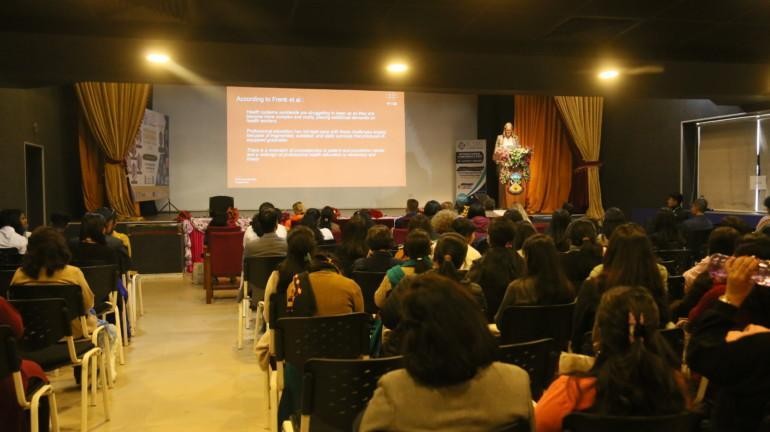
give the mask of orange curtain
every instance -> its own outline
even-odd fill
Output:
[[[86,124],[105,156],[104,174],[107,197],[112,208],[123,218],[139,217],[138,205],[134,201],[127,179],[124,160],[133,143],[140,126],[151,88],[149,84],[78,82],[75,87]]]
[[[533,150],[530,168],[531,178],[524,191],[525,208],[530,213],[550,213],[560,208],[569,199],[572,177],[572,157],[569,133],[562,121],[557,107],[552,97],[542,96],[518,95],[515,98],[514,122],[514,133],[518,135],[521,144]]]
[[[88,130],[81,112],[78,112],[78,143],[84,205],[87,211],[91,212],[103,206],[105,201],[104,196],[103,163],[99,154],[100,150]]]

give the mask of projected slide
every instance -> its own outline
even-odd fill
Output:
[[[405,137],[404,94],[399,92],[227,87],[227,161],[228,188],[363,187],[384,187],[405,186]]]

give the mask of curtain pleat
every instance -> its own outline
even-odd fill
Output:
[[[601,219],[604,213],[602,202],[599,172],[599,162],[601,138],[601,132],[603,109],[603,97],[598,97],[555,96],[554,100],[571,135],[575,144],[579,150],[586,166],[589,202],[587,216],[592,218]]]
[[[123,218],[139,216],[138,207],[133,199],[126,176],[125,158],[132,145],[142,120],[151,88],[149,84],[83,82],[75,85],[83,115],[91,133],[100,147],[105,157],[104,174],[107,197],[112,208]]]
[[[550,213],[562,206],[569,198],[572,176],[572,154],[570,148],[569,135],[561,119],[552,97],[541,96],[515,95],[514,131],[518,136],[522,145],[531,148],[533,152],[530,168],[531,176],[529,183],[525,186],[524,197],[528,213]],[[506,197],[510,200],[511,195],[507,192]]]
[[[78,144],[83,196],[84,203],[86,210],[90,212],[96,210],[104,205],[104,182],[102,177],[103,169],[103,164],[100,157],[98,146],[89,132],[82,113],[78,111]]]

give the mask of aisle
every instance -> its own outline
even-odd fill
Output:
[[[206,306],[202,288],[191,284],[188,278],[183,281],[178,279],[144,280],[145,315],[140,318],[138,334],[126,351],[126,365],[119,367],[118,382],[112,390],[112,420],[105,424],[100,395],[98,405],[89,409],[89,430],[101,432],[132,431],[154,432],[185,431],[262,431],[265,425],[265,403],[261,390],[263,376],[256,364],[256,358],[247,346],[242,351],[235,350],[235,298],[222,298]],[[52,380],[57,391],[62,431],[79,431],[79,388],[75,386],[69,367]]]

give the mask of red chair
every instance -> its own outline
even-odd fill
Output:
[[[207,230],[207,244],[204,248],[204,284],[206,291],[206,303],[211,304],[214,290],[234,290],[239,288],[239,283],[235,278],[241,276],[243,252],[243,237],[244,233],[240,231],[224,230]],[[227,278],[227,282],[220,282],[219,277]]]
[[[408,234],[408,229],[404,228],[394,228],[393,231],[393,235],[394,241],[397,245],[401,245],[405,243],[406,238]]]

